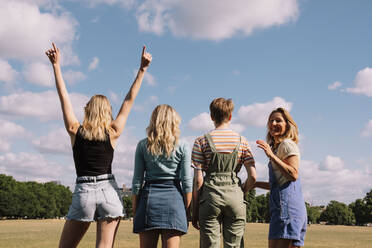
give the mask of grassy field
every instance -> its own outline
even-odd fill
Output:
[[[0,220],[0,248],[30,248],[57,247],[59,238],[64,222],[63,220]],[[345,247],[352,248],[372,248],[372,227],[366,227],[327,226],[317,225],[311,225],[308,229],[307,235],[305,241],[305,247],[310,248],[327,248],[325,247],[340,248]],[[245,235],[245,247],[259,248],[263,247],[267,247],[267,242],[268,224],[247,224]],[[139,247],[138,236],[132,233],[132,222],[126,221],[122,221],[116,239],[116,248],[130,248]],[[191,248],[198,247],[198,242],[199,236],[197,231],[191,227],[189,233],[181,238],[181,247],[186,247]],[[86,235],[84,237],[79,247],[83,248],[94,247],[95,243],[95,224],[92,224]]]

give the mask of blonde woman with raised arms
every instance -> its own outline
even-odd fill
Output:
[[[111,171],[111,166],[114,150],[117,140],[123,131],[128,116],[141,85],[145,73],[152,59],[150,54],[145,52],[145,46],[142,52],[140,68],[134,81],[122,104],[116,119],[112,118],[110,101],[103,95],[96,95],[91,98],[85,107],[85,114],[82,126],[75,115],[62,75],[60,64],[60,50],[52,43],[53,48],[45,51],[53,67],[56,86],[62,108],[64,123],[71,140],[77,177],[72,201],[62,233],[59,244],[60,248],[71,248],[77,246],[93,221],[97,220],[96,248],[112,247],[120,220],[123,215],[123,205],[116,181]]]

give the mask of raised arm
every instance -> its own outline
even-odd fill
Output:
[[[299,156],[295,155],[288,156],[286,159],[282,160],[273,153],[270,146],[264,141],[260,140],[259,140],[255,142],[257,143],[259,148],[263,149],[268,158],[276,164],[281,172],[284,176],[286,178],[291,181],[294,181],[298,179]]]
[[[60,101],[62,110],[65,127],[71,138],[72,144],[76,133],[79,126],[79,123],[74,113],[72,105],[66,88],[65,83],[62,77],[62,74],[60,66],[60,50],[56,47],[54,43],[52,43],[53,48],[46,51],[46,55],[47,55],[53,67],[55,79],[56,86]]]
[[[128,116],[133,105],[135,99],[140,89],[143,79],[145,73],[152,59],[151,54],[146,52],[146,48],[144,45],[142,52],[140,68],[139,69],[136,77],[122,104],[118,114],[116,118],[111,125],[114,131],[113,138],[113,142],[120,136],[124,129]]]

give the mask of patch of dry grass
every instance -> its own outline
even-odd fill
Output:
[[[54,247],[58,246],[59,237],[63,227],[64,220],[0,220],[0,248],[33,248]],[[358,248],[372,248],[372,227],[366,227],[332,226],[312,225],[308,228],[308,232],[305,241],[305,248],[335,248],[349,247]],[[246,227],[245,238],[245,247],[254,248],[258,248],[267,247],[267,242],[268,224],[260,224],[248,223]],[[132,233],[132,222],[128,221],[122,221],[117,235],[115,248],[132,248],[139,247],[138,235]],[[190,227],[189,233],[181,238],[181,247],[193,248],[198,246],[199,237],[198,233],[194,228]],[[95,247],[95,224],[93,223],[81,242],[79,248]]]

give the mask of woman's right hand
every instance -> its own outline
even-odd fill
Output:
[[[54,43],[52,43],[53,48],[51,49],[49,49],[45,52],[49,59],[52,65],[59,65],[60,61],[60,52],[59,48],[56,47]]]
[[[143,70],[147,70],[147,68],[148,68],[150,64],[152,59],[152,55],[151,54],[146,52],[146,46],[143,46],[142,54],[141,58],[141,62],[140,69]]]

